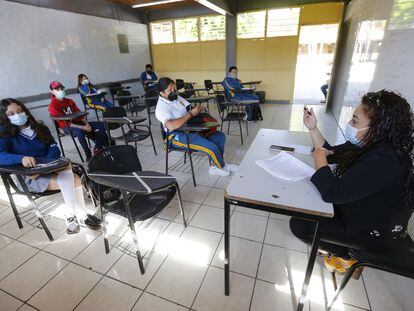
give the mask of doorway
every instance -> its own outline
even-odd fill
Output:
[[[331,71],[333,62],[338,33],[339,23],[333,24],[311,25],[300,26],[299,44],[295,76],[293,103],[300,104],[324,104],[325,97],[320,87],[329,85]],[[325,91],[328,88],[324,87]]]

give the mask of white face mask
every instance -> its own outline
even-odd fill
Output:
[[[54,92],[55,97],[61,100],[65,98],[66,95],[65,90],[59,90]]]
[[[89,80],[87,79],[86,79],[82,81],[82,85],[88,85],[89,84]]]
[[[238,75],[237,73],[232,73],[230,74],[232,77],[237,79]]]
[[[357,137],[357,133],[362,130],[368,129],[370,127],[367,127],[359,129],[352,126],[348,123],[345,130],[345,136],[348,141],[355,145],[360,145],[361,143],[361,142]]]
[[[28,117],[25,112],[21,112],[23,113],[12,115],[13,116],[8,116],[9,119],[11,124],[18,126],[22,126],[26,124],[28,119]]]

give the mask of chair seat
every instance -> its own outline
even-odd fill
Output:
[[[227,114],[223,120],[224,121],[234,121],[245,120],[247,117],[246,113],[240,112],[231,112]]]
[[[171,187],[163,191],[155,193],[150,195],[143,196],[130,194],[128,198],[131,209],[132,214],[134,221],[142,221],[151,218],[157,214],[165,208],[175,195],[176,191],[176,187]],[[117,214],[124,217],[128,217],[124,206],[123,199],[115,201],[113,204],[107,204],[107,209],[112,213]]]
[[[407,238],[402,241],[400,246],[394,249],[382,252],[355,250],[350,250],[350,256],[361,262],[365,262],[392,270],[396,270],[401,272],[404,274],[411,274],[414,278],[414,243],[408,235]]]
[[[146,109],[146,106],[144,105],[135,105],[131,107],[129,111],[132,113],[135,113],[140,112]]]
[[[132,129],[125,134],[125,138],[127,143],[131,142],[140,141],[144,140],[150,136],[150,133],[147,131],[142,130],[138,129]]]

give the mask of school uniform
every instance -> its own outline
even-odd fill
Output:
[[[52,96],[50,104],[48,109],[51,116],[60,116],[77,112],[81,111],[77,106],[74,101],[68,98],[64,98],[63,100],[59,100]],[[69,127],[73,135],[78,138],[78,140],[82,147],[87,157],[87,158],[91,157],[91,152],[87,143],[86,138],[87,132],[83,130],[78,128],[70,127],[71,123],[67,121],[58,121],[59,127],[63,129],[65,133],[69,134]],[[105,129],[103,122],[88,122],[92,129],[92,133],[94,134],[95,148],[98,149],[102,149],[107,142],[107,137]],[[78,118],[71,121],[74,123],[78,125],[85,125],[85,118]]]
[[[201,152],[209,156],[212,162],[219,168],[223,168],[225,165],[223,157],[225,144],[225,134],[219,131],[209,136],[204,137],[197,133],[188,133],[190,149]],[[167,128],[165,127],[165,123],[170,120],[178,119],[187,114],[190,109],[190,103],[183,98],[178,96],[177,100],[172,101],[165,99],[160,96],[158,100],[155,112],[156,118],[161,122],[164,127],[164,129],[167,133]],[[169,146],[180,149],[187,149],[187,138],[185,133],[176,131],[171,131],[167,138]]]
[[[159,80],[158,79],[157,75],[153,72],[147,72],[145,71],[141,73],[141,78],[140,76],[141,81],[146,88],[154,88],[157,84],[155,81]],[[144,82],[149,81],[151,82],[146,83]]]
[[[113,107],[113,104],[109,101],[104,98],[104,96],[100,97],[87,97],[86,95],[92,94],[96,94],[99,92],[94,88],[90,88],[89,85],[81,85],[78,89],[79,92],[86,102],[89,107],[93,109],[98,109],[103,111],[112,107]],[[104,101],[100,101],[103,97]]]
[[[0,139],[0,165],[11,165],[22,164],[22,159],[26,156],[33,157],[40,161],[40,159],[53,160],[57,159],[62,155],[53,137],[49,146],[38,139],[34,130],[29,127],[22,129],[14,136],[2,137]],[[37,193],[41,193],[47,190],[52,174],[44,174],[33,180],[27,176],[23,176],[26,183],[30,192]],[[17,183],[15,184],[22,190],[21,185]]]

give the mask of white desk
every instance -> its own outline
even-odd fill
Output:
[[[225,207],[224,219],[225,225],[225,294],[229,295],[229,269],[230,261],[229,255],[230,229],[230,205],[234,205],[288,215],[296,217],[314,220],[317,224],[302,291],[297,310],[303,310],[307,290],[314,265],[320,237],[320,220],[335,216],[332,204],[323,201],[318,191],[308,179],[296,182],[287,182],[274,177],[256,165],[255,161],[273,157],[278,152],[269,150],[270,145],[287,145],[291,144],[312,146],[312,143],[308,133],[266,129],[261,129],[258,133],[226,190],[224,199]],[[313,166],[312,155],[292,154],[309,165]]]

